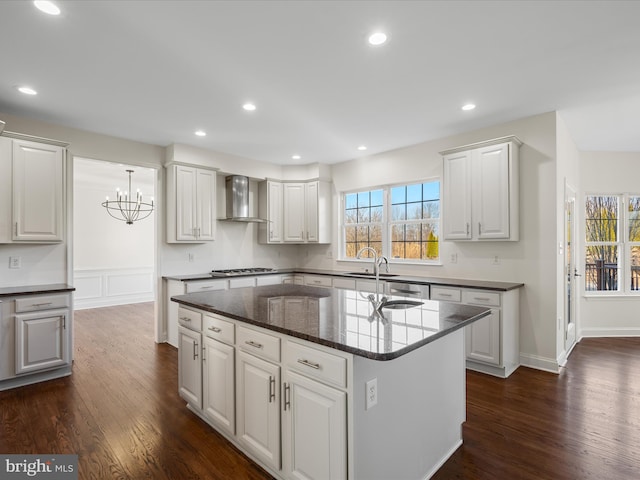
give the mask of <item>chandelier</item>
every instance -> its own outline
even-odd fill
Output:
[[[135,201],[133,198],[131,184],[131,174],[135,171],[131,170],[126,170],[128,173],[128,191],[122,192],[118,187],[116,190],[116,200],[110,200],[107,195],[106,200],[101,205],[106,208],[109,215],[118,220],[124,221],[130,226],[134,221],[141,220],[149,216],[153,211],[154,206],[152,198],[150,203],[143,201],[143,196],[139,189],[136,192],[136,196]]]

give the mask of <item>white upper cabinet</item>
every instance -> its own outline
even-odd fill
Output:
[[[258,233],[260,243],[282,243],[283,239],[283,183],[276,181],[268,180],[259,184],[259,214],[260,218],[266,218],[267,222],[259,224]]]
[[[216,171],[208,169],[190,166],[173,164],[167,167],[167,243],[202,243],[215,240],[216,216]]]
[[[261,183],[259,187],[260,203],[260,216],[267,219],[267,223],[259,227],[258,239],[260,243],[331,243],[331,184],[325,181],[291,182],[278,182],[269,180]]]
[[[65,210],[64,206],[65,170],[65,157],[66,149],[59,143],[51,144],[22,139],[0,138],[0,186],[2,191],[0,201],[0,243],[20,243],[24,242],[55,243],[63,241]]]
[[[492,240],[515,241],[519,240],[519,178],[518,151],[521,141],[515,137],[503,138],[441,152],[443,156],[443,235],[445,240]]]

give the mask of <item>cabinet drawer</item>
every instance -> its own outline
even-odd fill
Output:
[[[216,339],[224,343],[233,344],[235,339],[235,326],[233,322],[224,319],[218,316],[209,314],[205,314],[203,320],[204,327],[203,330],[207,337]]]
[[[463,291],[462,301],[466,304],[470,304],[492,306],[500,306],[500,293],[481,291]]]
[[[237,343],[240,348],[255,355],[277,362],[280,362],[280,338],[255,330],[247,328],[243,326],[239,326],[237,334]]]
[[[15,299],[15,309],[16,313],[65,308],[70,307],[70,295],[66,294],[59,295],[47,295]]]
[[[438,300],[454,302],[460,302],[461,298],[461,293],[460,289],[440,287],[436,286],[432,286],[430,298],[433,300]]]
[[[304,276],[305,285],[308,285],[330,287],[332,286],[332,278],[328,276]]]
[[[188,309],[184,307],[180,306],[178,312],[178,320],[179,324],[189,329],[200,332],[202,329],[202,313],[197,311]]]
[[[227,280],[214,280],[212,281],[194,281],[186,282],[186,293],[190,293],[202,291],[213,290],[223,290],[227,289],[228,284]]]
[[[332,284],[334,288],[336,288],[354,290],[356,289],[356,283],[355,279],[351,279],[334,277],[332,281]]]
[[[347,380],[346,381],[347,361],[345,358],[326,352],[293,342],[287,341],[285,349],[285,360],[287,368],[297,371],[309,377],[316,378],[326,383],[334,385],[342,388],[346,388]]]
[[[229,288],[233,288],[252,287],[256,286],[256,277],[242,277],[240,278],[234,278],[229,280]]]

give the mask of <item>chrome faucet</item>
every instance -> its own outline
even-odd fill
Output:
[[[372,294],[368,297],[376,310],[380,310],[387,299],[384,296],[380,299],[379,271],[383,261],[385,264],[386,272],[389,272],[389,266],[388,259],[384,256],[379,256],[376,250],[371,247],[364,247],[357,252],[356,258],[359,260],[364,252],[373,252],[373,269],[375,277],[376,287],[376,293],[375,298]]]

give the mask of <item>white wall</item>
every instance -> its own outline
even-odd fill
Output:
[[[586,193],[629,193],[640,194],[640,153],[610,152],[580,152],[580,176],[581,186],[578,197],[578,219],[584,222],[584,198]],[[582,294],[580,301],[580,313],[579,336],[640,336],[640,315],[638,314],[640,305],[640,296],[630,297],[615,296],[606,298],[598,297],[586,297]],[[580,242],[582,247],[579,251],[578,259],[579,270],[584,271],[580,267],[585,262],[584,247],[584,229],[581,229]],[[582,292],[584,292],[584,284],[581,284]]]
[[[343,163],[332,166],[332,175],[336,190],[335,209],[338,215],[338,192],[394,183],[420,180],[442,175],[442,161],[440,151],[454,147],[514,134],[524,142],[520,150],[520,242],[458,242],[442,241],[441,248],[442,266],[392,265],[393,272],[427,276],[452,278],[456,277],[525,283],[520,298],[520,338],[521,360],[526,364],[557,371],[556,333],[557,259],[556,251],[557,227],[555,216],[557,209],[556,186],[556,113],[548,113],[499,125]],[[338,232],[336,228],[330,260],[327,246],[307,247],[301,259],[306,267],[352,270],[354,263],[337,261]],[[457,264],[448,262],[452,253],[457,253]],[[495,254],[500,258],[500,265],[493,265],[491,261]]]

